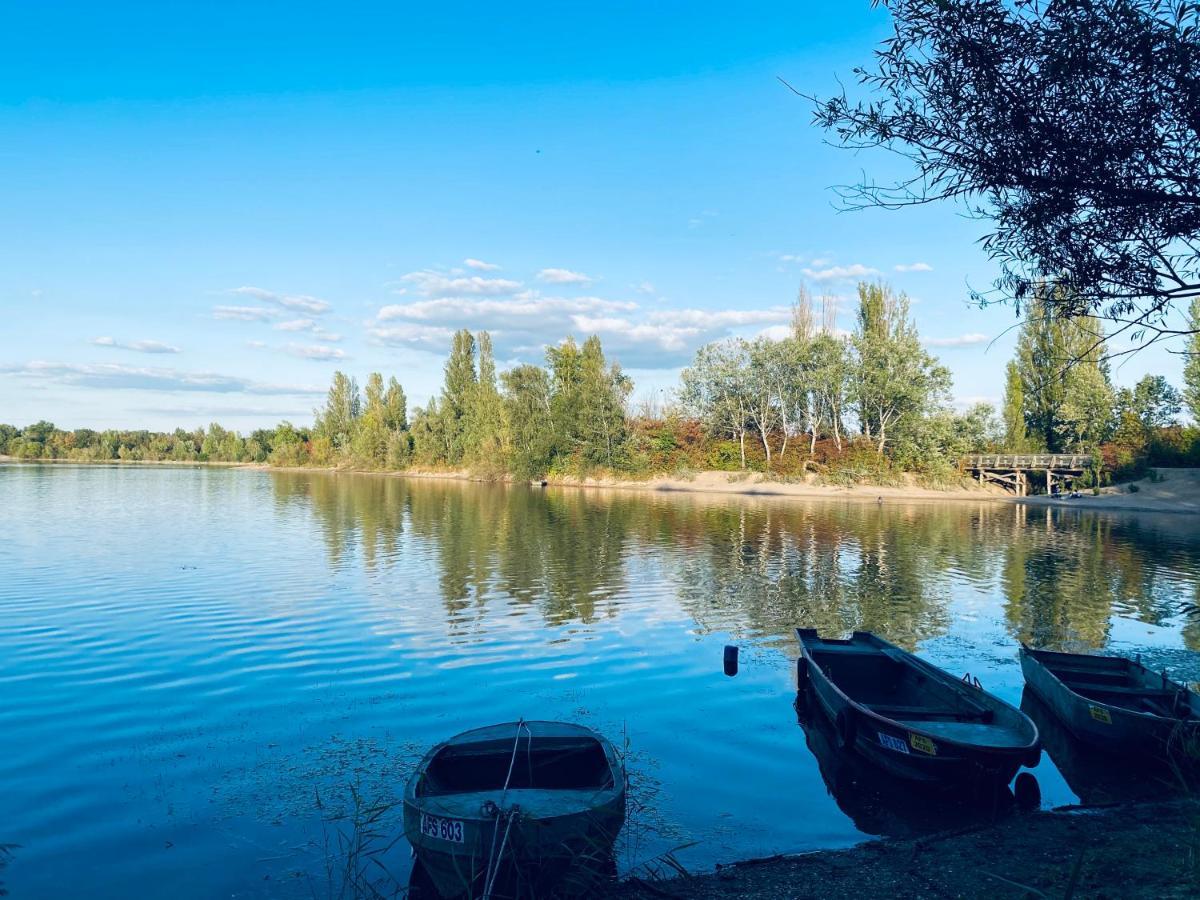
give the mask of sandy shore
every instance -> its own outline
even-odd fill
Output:
[[[996,825],[911,840],[875,841],[849,849],[780,857],[719,867],[715,873],[648,883],[631,880],[614,894],[626,900],[681,897],[690,900],[784,900],[788,898],[829,898],[833,900],[861,900],[868,898],[1068,897],[1073,876],[1075,897],[1168,898],[1196,897],[1200,891],[1200,871],[1196,850],[1200,829],[1200,810],[1193,801],[1086,809],[1074,808],[1014,816]]]
[[[555,477],[547,480],[547,486],[646,492],[862,501],[955,502],[959,501],[1017,503],[1031,506],[1086,510],[1200,515],[1200,469],[1160,469],[1156,478],[1105,488],[1097,496],[1087,491],[1075,499],[1040,496],[1017,498],[996,485],[980,486],[965,477],[959,485],[941,489],[920,486],[912,475],[904,486],[863,484],[844,486],[821,484],[814,475],[803,481],[777,481],[758,473],[707,471],[684,477],[662,475],[641,479]],[[0,455],[0,463],[153,466],[245,468],[285,472],[312,472],[479,482],[513,482],[511,478],[483,477],[465,470],[369,472],[337,467],[277,467],[256,463],[149,461],[121,461],[21,460]]]

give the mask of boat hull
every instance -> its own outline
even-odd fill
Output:
[[[427,876],[442,898],[482,896],[495,833],[495,855],[500,857],[495,878],[496,896],[549,897],[585,896],[598,891],[614,875],[613,844],[624,818],[623,797],[602,808],[561,817],[513,822],[505,842],[503,821],[496,833],[496,819],[466,822],[467,839],[462,845],[452,844],[421,834],[419,809],[406,804],[404,814],[406,834]]]
[[[1068,730],[1076,739],[1094,749],[1109,755],[1163,761],[1173,758],[1182,747],[1200,742],[1200,723],[1143,713],[1084,697],[1072,690],[1024,646],[1021,651],[1021,666],[1028,688]],[[1058,654],[1064,657],[1075,654]]]
[[[403,829],[426,879],[441,897],[482,896],[490,883],[494,897],[547,897],[586,896],[616,874],[612,848],[625,818],[626,782],[623,764],[611,743],[589,729],[567,723],[521,721],[468,731],[432,748],[418,766],[406,788],[403,806]]]
[[[814,632],[800,631],[802,656],[798,664],[798,686],[809,691],[812,701],[833,726],[840,750],[854,753],[891,776],[924,785],[991,790],[1007,785],[1023,765],[1035,766],[1041,754],[1036,726],[1016,709],[869,634],[859,633],[849,642],[821,642]],[[937,681],[955,691],[968,693],[992,707],[1018,722],[1027,739],[1006,746],[983,742],[996,734],[996,729],[988,724],[956,726],[958,739],[948,739],[945,734],[881,715],[849,696],[810,652],[810,646],[839,646],[868,639],[886,650],[894,660],[917,669],[921,678]],[[977,733],[979,743],[970,742]]]

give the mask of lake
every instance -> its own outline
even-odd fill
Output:
[[[208,468],[0,465],[0,784],[0,842],[21,845],[0,878],[16,897],[324,897],[338,892],[339,838],[355,808],[398,801],[413,762],[430,744],[466,728],[523,717],[573,720],[600,729],[626,750],[632,780],[630,819],[616,850],[626,873],[683,844],[677,859],[692,868],[778,852],[847,846],[872,835],[948,824],[935,809],[923,824],[831,794],[794,711],[795,625],[817,626],[827,635],[865,627],[1018,703],[1022,694],[1016,642],[1139,653],[1147,662],[1199,680],[1200,529],[1191,517],[1109,515],[983,502],[873,503],[550,489],[357,475]],[[1078,791],[1046,755],[1036,771],[1046,807],[1078,801]],[[403,883],[410,860],[403,840],[381,859]],[[741,646],[741,672],[732,679],[721,673],[724,644]],[[398,809],[384,816],[389,835],[398,827]]]

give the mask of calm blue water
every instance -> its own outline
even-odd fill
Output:
[[[336,897],[341,833],[354,804],[397,801],[413,760],[430,744],[463,729],[522,716],[582,721],[628,747],[635,803],[617,852],[625,872],[686,841],[680,860],[696,869],[747,856],[847,845],[889,828],[829,792],[793,712],[793,625],[815,625],[828,632],[870,627],[1016,702],[1022,689],[1015,641],[1138,652],[1195,679],[1200,619],[1187,616],[1200,591],[1200,533],[1189,518],[1120,518],[988,504],[886,505],[545,490],[376,477],[213,469],[9,465],[0,469],[0,842],[21,844],[0,878],[16,897]],[[1048,760],[1038,770],[1046,806],[1075,801],[1078,796]],[[722,645],[740,643],[743,669],[735,679],[721,674]],[[382,859],[402,884],[410,865],[403,841]]]

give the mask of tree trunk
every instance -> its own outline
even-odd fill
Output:
[[[746,469],[745,435],[745,429],[743,428],[739,430],[739,437],[741,460],[741,465],[742,471]]]

